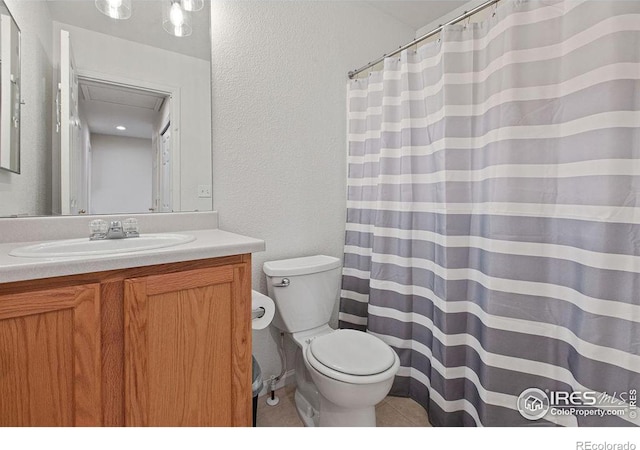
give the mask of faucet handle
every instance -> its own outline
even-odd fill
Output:
[[[90,227],[90,239],[95,239],[104,238],[108,231],[108,225],[106,221],[100,219],[96,219],[91,221],[89,225]]]
[[[125,220],[124,220],[122,224],[123,232],[129,237],[134,236],[138,236],[139,234],[139,230],[138,223],[137,219],[133,218],[129,218]]]

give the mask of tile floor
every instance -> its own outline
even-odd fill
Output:
[[[376,406],[377,427],[430,427],[429,423],[424,409],[412,399],[389,396]],[[266,396],[258,398],[258,407],[256,423],[258,427],[302,427],[303,423],[298,416],[294,400],[295,385],[290,385],[276,391],[276,395],[280,398],[279,404],[273,407],[266,405]]]

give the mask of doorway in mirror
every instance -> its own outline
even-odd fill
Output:
[[[118,212],[171,212],[171,122],[171,99],[168,93],[144,90],[133,87],[80,78],[80,123],[86,123],[89,144],[81,151],[88,155],[88,177],[76,177],[79,191],[88,190],[86,211],[95,214],[112,214]]]

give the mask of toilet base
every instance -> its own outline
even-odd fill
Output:
[[[320,395],[320,412],[315,408],[310,403],[298,389],[295,393],[295,403],[297,412],[305,427],[376,427],[376,419],[375,406],[359,408],[343,408],[331,402]]]
[[[295,355],[295,378],[296,384],[295,399],[295,403],[298,414],[305,427],[317,427],[318,423],[320,403],[319,394],[315,385],[305,365],[301,350],[298,348]]]
[[[319,426],[319,414],[318,410],[314,408],[299,390],[296,390],[295,395],[295,403],[297,412],[305,427],[315,427]]]
[[[320,412],[318,426],[323,427],[376,427],[376,419],[375,406],[371,406],[359,408],[345,408],[331,402],[320,394]]]

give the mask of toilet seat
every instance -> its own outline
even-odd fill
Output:
[[[378,338],[364,332],[352,330],[337,330],[330,333],[313,338],[305,350],[305,356],[309,364],[320,373],[336,380],[354,384],[365,384],[376,383],[388,378],[390,371],[396,372],[399,365],[399,359],[396,353],[388,345]]]

